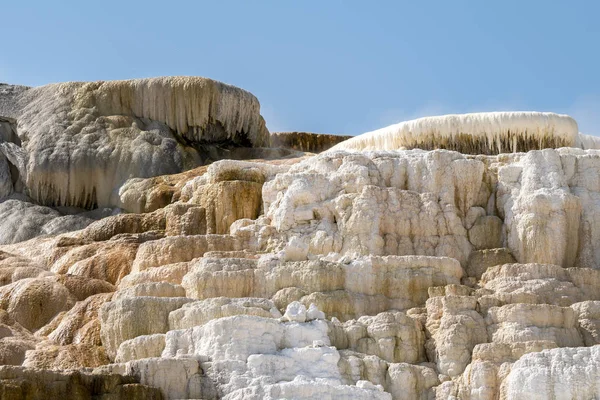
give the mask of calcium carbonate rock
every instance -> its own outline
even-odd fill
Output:
[[[286,173],[279,174],[264,186],[263,197],[266,213],[279,232],[296,231],[315,236],[310,248],[318,255],[332,252],[383,255],[405,255],[412,254],[453,257],[465,264],[472,247],[461,219],[476,202],[482,183],[483,163],[477,160],[468,160],[457,153],[443,152],[424,153],[414,151],[402,153],[386,153],[376,157],[364,154],[328,153],[318,156],[315,162],[302,162],[294,166]]]
[[[579,330],[586,346],[592,346],[600,344],[600,301],[586,301],[574,304],[570,307],[574,309],[578,319]]]
[[[213,297],[258,297],[278,299],[281,295],[280,291],[290,288],[299,289],[307,295],[287,301],[284,307],[293,301],[300,301],[305,307],[313,303],[326,314],[346,320],[367,314],[374,314],[391,309],[405,309],[424,304],[427,298],[427,287],[460,282],[462,271],[458,261],[448,258],[415,256],[393,257],[359,257],[349,263],[321,260],[298,262],[283,262],[277,258],[263,257],[258,261],[250,259],[215,259],[205,258],[194,266],[181,282],[188,297],[201,299]]]
[[[318,307],[313,303],[311,303],[308,308],[307,311],[307,320],[314,320],[319,319],[323,320],[327,318],[326,317],[325,313],[318,309]]]
[[[149,358],[140,360],[133,360],[126,363],[116,364],[111,364],[94,369],[94,375],[108,375],[117,374],[131,376],[141,383],[159,389],[163,399],[192,399],[203,398],[214,399],[215,397],[203,390],[203,372],[197,359],[191,358]]]
[[[440,384],[437,374],[434,369],[426,366],[421,366],[405,363],[389,363],[374,356],[342,349],[339,365],[344,379],[347,383],[354,383],[367,382],[381,386],[392,395],[393,399],[407,400],[412,399],[427,400],[433,397],[433,388]]]
[[[169,328],[168,321],[169,313],[181,307],[192,300],[185,298],[151,297],[132,297],[104,303],[100,309],[99,316],[101,323],[101,328],[100,332],[102,343],[109,358],[114,359],[119,345],[126,340],[142,335],[167,332]]]
[[[532,399],[539,400],[552,398],[557,400],[570,399],[593,399],[600,396],[600,346],[588,347],[566,348],[547,350],[528,354],[519,359],[512,367],[510,372],[504,382],[500,394],[500,399]]]
[[[227,158],[232,159],[216,161],[207,166],[198,167],[178,174],[166,175],[143,179],[139,178],[128,179],[119,190],[119,207],[129,212],[144,213],[149,213],[173,204],[183,204],[180,202],[190,202],[197,205],[206,204],[215,211],[221,210],[210,203],[216,200],[235,202],[237,198],[229,191],[221,192],[227,196],[210,196],[215,193],[215,186],[222,183],[239,181],[243,184],[248,183],[261,184],[271,179],[278,173],[288,170],[290,166],[297,163],[306,157],[304,153],[292,154],[277,154],[279,150],[260,148],[236,148],[226,152],[226,157],[220,156],[216,159]],[[225,203],[222,210],[231,210],[236,209],[256,212],[254,208],[245,206],[242,202],[236,202],[235,208]],[[259,186],[248,184],[250,198],[254,198],[254,189]],[[210,211],[207,218],[212,223],[219,221],[219,216],[212,217]],[[249,157],[236,157],[249,150]],[[256,161],[237,161],[251,158]]]
[[[143,335],[124,341],[119,345],[115,359],[115,363],[125,363],[129,361],[143,359],[160,357],[165,347],[165,334],[154,334],[150,335]]]
[[[0,364],[5,365],[21,365],[24,361],[26,352],[35,348],[39,340],[33,336],[30,332],[17,322],[4,310],[0,310],[0,331],[2,335],[0,338]]]
[[[27,278],[35,278],[54,275],[53,274],[45,270],[41,264],[37,263],[26,257],[20,256],[5,252],[0,251],[0,285],[2,286]]]
[[[181,284],[184,276],[188,273],[190,267],[188,262],[183,262],[181,263],[168,264],[161,267],[156,267],[145,270],[144,271],[131,273],[122,279],[119,283],[119,288],[121,289],[137,285],[137,284],[153,282],[163,282],[175,284]]]
[[[572,194],[568,184],[568,178],[563,168],[560,154],[552,149],[527,153],[518,164],[504,167],[499,170],[499,202],[503,207],[509,247],[518,261],[555,264],[570,267],[575,264],[579,234],[579,221],[582,210],[581,198]],[[557,242],[554,238],[560,238]]]
[[[504,152],[513,152],[552,147],[574,146],[579,141],[577,123],[569,116],[550,113],[524,112],[493,112],[491,113],[480,113],[448,115],[415,119],[363,134],[335,146],[330,150],[346,149],[363,150],[392,150],[406,148],[434,149],[438,148],[451,149],[469,154],[496,154]]]
[[[92,368],[107,364],[109,360],[106,355],[103,347],[83,344],[71,344],[63,346],[43,345],[36,349],[27,351],[22,365],[28,368],[50,370],[69,370],[87,368]]]
[[[69,311],[58,315],[47,325],[36,332],[40,336],[46,336],[51,340],[59,345],[78,344],[83,344],[97,346],[102,346],[100,335],[100,323],[98,315],[100,307],[105,303],[111,300],[113,293],[105,293],[91,296],[82,301],[77,302]]]
[[[132,234],[152,231],[165,230],[166,226],[166,222],[164,216],[159,213],[153,213],[149,214],[122,214],[108,217],[100,220],[89,225],[80,235],[88,240],[99,241],[108,240],[117,235],[128,233]]]
[[[121,289],[117,292],[115,294],[112,299],[114,301],[127,298],[144,297],[185,297],[185,290],[179,285],[163,282],[151,282],[147,283],[142,283],[126,288]]]
[[[491,308],[488,312],[488,333],[492,342],[518,342],[536,340],[547,340],[555,342],[560,347],[574,347],[583,346],[583,341],[576,325],[576,314],[572,308],[541,304],[531,304],[520,303]]]
[[[593,268],[600,259],[593,244],[600,234],[596,232],[597,198],[598,188],[588,176],[598,167],[584,151],[575,149],[548,149],[521,154],[472,159],[449,152],[400,151],[392,153],[357,153],[329,152],[295,165],[286,173],[281,173],[264,185],[263,196],[267,216],[282,235],[287,237],[307,235],[311,244],[309,253],[326,254],[332,251],[380,254],[410,254],[445,255],[458,259],[464,266],[474,246],[507,246],[518,262],[542,262],[560,265]],[[479,242],[488,231],[479,229],[468,235],[474,224],[472,208],[486,211],[485,220],[495,221],[491,243]],[[429,218],[438,214],[434,202],[426,201],[427,213],[418,211],[429,193],[435,194],[438,206],[444,209],[444,230]],[[498,217],[503,221],[502,234],[498,236]],[[354,216],[352,203],[360,213]],[[528,245],[529,237],[538,239]],[[412,201],[416,208],[407,210]],[[579,229],[580,220],[586,229]]]
[[[115,374],[92,374],[88,372],[74,371],[52,371],[26,368],[19,366],[0,366],[0,397],[17,400],[44,400],[50,398],[67,398],[75,400],[84,400],[89,399],[91,393],[100,397],[128,400],[158,400],[163,399],[158,389],[139,384],[134,378]]]
[[[192,264],[188,273],[183,277],[182,284],[186,291],[187,297],[199,299],[204,299],[218,297],[259,297],[254,295],[254,271],[257,266],[257,261],[253,259],[239,258],[213,258],[205,257]]]
[[[431,337],[427,344],[429,359],[436,362],[438,369],[441,373],[452,377],[461,374],[471,359],[471,353],[475,345],[489,341],[485,323],[481,315],[476,311],[477,303],[476,298],[465,296],[446,296],[444,297],[432,297],[427,302],[427,321],[426,328]]]
[[[13,191],[13,186],[12,177],[10,169],[10,165],[6,157],[0,151],[0,200],[4,199],[11,195]],[[2,125],[2,121],[0,121],[0,130]]]
[[[292,322],[305,322],[307,319],[307,307],[302,304],[298,302],[293,302],[287,306],[285,313],[283,317],[286,320]]]
[[[51,266],[51,271],[60,274],[70,274],[84,277],[104,280],[114,285],[119,283],[121,279],[130,273],[139,245],[134,242],[114,240],[107,243],[95,243],[77,242],[71,247],[68,242],[58,247],[52,257],[54,259]]]
[[[501,247],[503,243],[502,238],[502,231],[503,221],[496,216],[482,216],[477,219],[469,230],[469,239],[470,241],[476,249],[492,249]]]
[[[99,279],[88,278],[80,276],[68,274],[56,274],[58,275],[53,275],[51,279],[64,285],[75,298],[79,301],[84,300],[91,296],[102,293],[109,293],[115,291],[115,286],[103,280]]]
[[[297,237],[292,237],[286,245],[284,249],[284,257],[285,261],[302,261],[306,260],[308,255],[309,249],[309,244],[304,242]]]
[[[196,235],[194,236],[175,236],[143,243],[138,250],[132,268],[132,272],[140,272],[152,268],[174,263],[190,261],[195,258],[201,257],[205,252],[212,251],[228,251],[240,249],[240,245],[236,238],[226,235]]]
[[[0,109],[0,115],[11,111],[11,117],[18,121],[18,133],[23,150],[27,153],[26,191],[37,202],[48,205],[69,205],[89,208],[118,204],[114,194],[126,180],[132,177],[146,177],[180,172],[200,164],[203,156],[197,149],[202,144],[216,143],[247,146],[261,146],[269,143],[269,135],[259,111],[259,104],[256,98],[243,90],[204,78],[190,77],[169,77],[126,81],[74,82],[47,85],[26,90],[11,98],[16,106],[9,110]]]
[[[82,216],[63,216],[57,211],[51,208],[37,205],[26,201],[22,201],[18,199],[8,199],[0,203],[0,244],[7,244],[21,242],[42,235],[54,235],[62,233],[81,229],[93,222],[93,219]]]
[[[62,311],[69,310],[75,303],[75,299],[64,285],[46,278],[29,278],[20,280],[12,284],[0,288],[0,308],[6,310],[9,316],[28,330],[34,331],[40,328],[49,322],[56,315]]]
[[[507,248],[498,248],[494,249],[489,249],[474,251],[470,254],[465,272],[467,276],[476,278],[477,279],[481,279],[482,275],[491,267],[498,265],[511,264],[516,261],[510,252]]]
[[[399,311],[391,311],[372,316],[363,316],[355,320],[346,321],[343,325],[332,324],[329,334],[333,345],[339,349],[350,349],[361,354],[374,355],[390,363],[417,363],[425,361],[425,334],[424,329],[420,322]]]
[[[352,138],[352,136],[347,136],[301,132],[272,132],[270,137],[271,139],[271,146],[288,148],[300,151],[315,153],[319,153],[328,149],[339,143]]]
[[[0,368],[0,398],[33,398],[52,397],[254,399],[434,399],[596,398],[595,346],[599,343],[600,299],[600,152],[559,146],[595,147],[594,140],[578,134],[572,118],[548,113],[493,113],[421,119],[355,138],[319,155],[255,147],[269,144],[256,99],[245,91],[199,78],[164,78],[133,81],[61,84],[32,89],[0,86],[0,215],[0,298],[0,363],[18,365],[20,369]],[[294,145],[313,152],[333,140],[296,135]],[[77,376],[61,372],[71,367],[83,371]],[[467,155],[445,150],[424,151],[433,148],[459,149]]]
[[[317,394],[321,394],[330,398],[389,399],[390,396],[377,387],[366,384],[350,386],[344,384],[338,367],[339,353],[330,343],[327,333],[327,324],[320,319],[309,322],[282,322],[276,319],[245,315],[241,315],[213,320],[204,325],[182,330],[170,330],[166,336],[166,346],[161,357],[207,357],[211,362],[203,364],[209,377],[214,377],[219,392],[225,398],[235,399],[242,398],[310,398]]]
[[[559,266],[543,264],[505,264],[490,268],[482,276],[481,285],[493,293],[482,297],[493,297],[503,304],[510,303],[543,303],[563,306],[567,306],[585,299],[595,300],[599,298],[600,294],[598,283],[600,275],[600,271],[581,268],[565,269]]]
[[[511,365],[525,354],[555,348],[556,344],[550,341],[529,341],[527,342],[501,343],[489,343],[476,345],[473,350],[472,363],[468,365],[463,374],[458,380],[452,390],[453,394],[456,398],[474,400],[497,400],[501,385],[506,376],[510,371]]]
[[[173,311],[169,314],[169,326],[170,330],[191,328],[195,326],[201,326],[214,319],[238,315],[251,315],[272,318],[280,318],[281,314],[275,307],[271,301],[259,298],[230,298],[221,297],[191,302],[183,305],[180,309]]]

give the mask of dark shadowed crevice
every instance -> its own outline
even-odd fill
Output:
[[[8,142],[13,143],[21,147],[21,141],[17,134],[17,121],[11,118],[0,116],[0,142]]]
[[[14,187],[16,191],[17,182],[19,181],[20,176],[18,168],[12,163],[11,162],[7,160],[11,176],[11,180]]]

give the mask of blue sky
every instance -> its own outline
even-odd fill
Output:
[[[568,113],[576,118],[583,133],[600,135],[600,1],[461,1],[243,0],[187,1],[33,1],[21,0],[2,3],[2,32],[0,64],[0,81],[30,85],[72,80],[101,80],[168,75],[200,75],[245,88],[258,96],[269,130],[294,130],[344,134],[357,134],[415,117],[448,113],[502,110],[530,110]]]

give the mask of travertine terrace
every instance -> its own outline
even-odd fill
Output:
[[[597,138],[578,133],[577,122],[567,115],[528,112],[451,115],[409,121],[339,142],[338,137],[300,133],[269,135],[256,98],[246,91],[204,78],[175,77],[124,81],[56,84],[35,88],[0,84],[0,399],[93,398],[128,399],[532,399],[600,399],[600,152]]]

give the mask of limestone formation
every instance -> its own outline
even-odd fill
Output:
[[[426,117],[404,122],[364,134],[335,146],[333,150],[343,149],[372,150],[396,150],[401,148],[446,149],[454,150],[469,154],[492,154],[577,145],[583,143],[589,144],[583,148],[589,148],[590,141],[585,137],[579,138],[577,124],[573,119],[566,115],[532,112],[493,112]]]
[[[488,113],[418,119],[337,143],[342,137],[298,133],[268,135],[256,98],[245,91],[203,78],[159,78],[127,81],[53,84],[34,89],[0,84],[0,399],[74,398],[131,399],[337,399],[502,400],[526,398],[599,399],[600,289],[600,153],[595,138],[579,134],[573,118],[549,113]]]
[[[169,77],[126,81],[74,82],[48,85],[21,91],[13,90],[0,92],[0,115],[17,121],[18,144],[26,154],[26,174],[20,177],[25,183],[27,194],[37,202],[45,205],[76,206],[87,208],[116,205],[115,194],[127,179],[134,177],[142,178],[180,172],[200,164],[203,158],[202,147],[212,145],[257,147],[269,145],[269,134],[259,113],[259,102],[253,95],[238,88],[204,78],[182,77]]]
[[[99,313],[101,328],[100,332],[102,343],[106,349],[107,354],[110,358],[114,358],[119,345],[123,342],[141,335],[145,335],[157,333],[167,333],[169,326],[168,322],[169,313],[177,309],[190,300],[185,298],[153,297],[135,297],[116,300],[103,304]]]
[[[586,346],[600,345],[600,301],[585,301],[580,303],[576,303],[570,306],[575,310],[578,320],[579,330]]]
[[[62,215],[56,210],[48,207],[36,205],[32,203],[15,199],[8,199],[0,203],[0,244],[6,244],[15,243],[27,240],[42,235],[54,235],[81,229],[95,221],[84,213],[77,215]]]
[[[313,303],[327,314],[345,320],[356,318],[362,315],[376,314],[391,309],[406,309],[425,304],[428,287],[459,283],[462,272],[458,261],[446,258],[410,256],[398,257],[373,257],[358,258],[352,262],[317,261],[287,262],[264,257],[259,260],[218,258],[219,259],[204,258],[193,266],[181,282],[188,297],[202,299],[224,296],[229,297],[255,297],[272,298],[275,304],[280,303],[282,295],[286,304],[299,300],[306,307]],[[294,294],[289,292],[288,288],[295,288]]]
[[[304,152],[319,153],[327,150],[340,142],[351,139],[353,136],[348,136],[302,132],[271,132],[271,146],[276,147],[282,147]]]
[[[0,289],[0,308],[6,310],[9,316],[28,330],[34,331],[44,326],[55,316],[62,311],[66,311],[72,307],[76,300],[65,286],[46,277],[42,278],[26,278],[5,286]]]
[[[547,350],[526,354],[513,365],[501,388],[500,399],[544,399],[553,398],[592,399],[600,396],[600,369],[598,365],[600,358],[600,346],[587,347],[566,348]]]
[[[44,400],[50,398],[67,398],[75,400],[85,400],[93,396],[105,398],[128,400],[159,400],[163,398],[158,389],[142,385],[136,382],[134,378],[128,376],[92,374],[88,372],[72,371],[51,371],[12,366],[1,366],[0,371],[0,397],[13,400]]]

